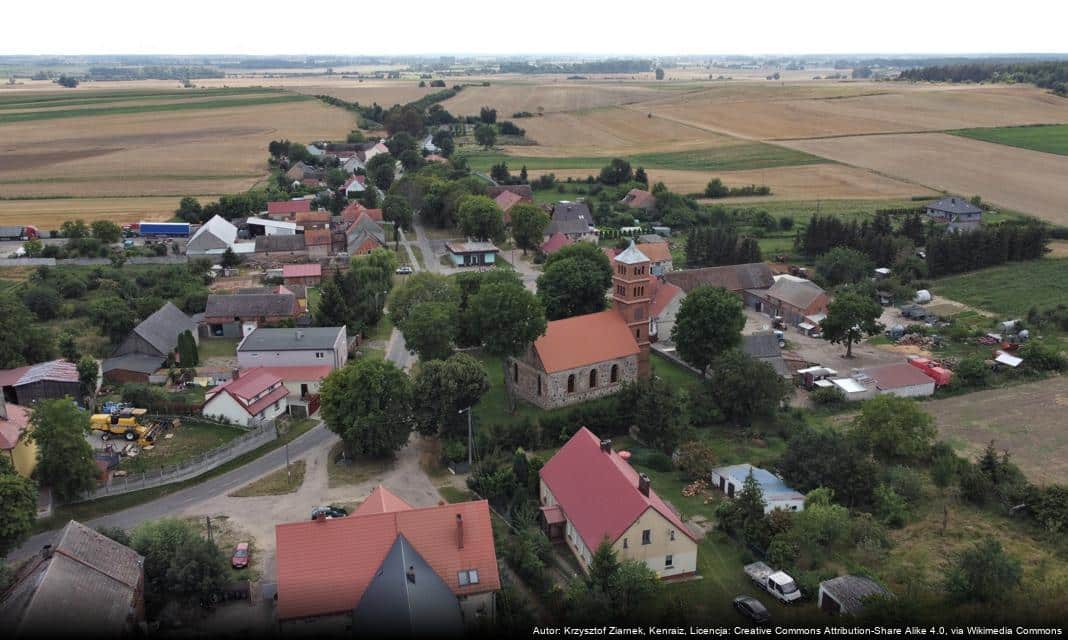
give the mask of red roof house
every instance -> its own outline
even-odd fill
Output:
[[[306,263],[304,264],[291,264],[283,265],[283,279],[286,285],[297,285],[314,286],[320,283],[322,275],[322,269],[320,263]]]
[[[640,474],[611,447],[611,441],[601,440],[583,426],[540,470],[541,502],[550,536],[562,535],[582,566],[587,567],[600,543],[606,539],[622,558],[642,560],[662,578],[693,574],[696,570],[697,538],[670,507],[654,491],[648,478]],[[554,530],[552,521],[559,521],[561,514],[565,522]]]
[[[564,247],[574,243],[574,241],[567,236],[560,232],[554,234],[540,246],[541,251],[548,255],[554,253]]]
[[[224,384],[209,390],[201,412],[204,416],[224,418],[230,422],[251,426],[257,423],[276,418],[286,412],[289,391],[279,376],[263,368],[253,368],[246,374],[241,374]]]
[[[456,596],[466,624],[475,624],[480,613],[492,614],[492,598],[500,585],[488,502],[477,501],[422,508],[414,508],[379,486],[355,513],[348,517],[276,525],[277,617],[282,622],[329,616],[349,616],[361,602],[368,588],[385,569],[382,564],[398,539],[402,539]]]
[[[268,215],[286,215],[291,217],[300,212],[307,212],[311,211],[312,201],[307,199],[298,199],[296,200],[276,201],[268,202]]]

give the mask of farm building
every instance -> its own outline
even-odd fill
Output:
[[[385,231],[370,215],[370,210],[364,210],[348,229],[346,233],[346,241],[348,253],[352,256],[368,254],[375,249],[386,246]]]
[[[131,549],[72,519],[61,532],[55,545],[45,547],[20,570],[0,601],[0,626],[9,638],[70,636],[77,630],[80,634],[107,637],[130,637],[138,634],[138,626],[145,618],[143,557]]]
[[[771,316],[781,316],[785,323],[797,326],[808,321],[808,317],[826,313],[829,300],[827,293],[816,284],[808,280],[784,274],[775,276],[773,284],[766,290],[749,289],[746,293],[754,299],[754,308]]]
[[[837,378],[828,380],[822,380],[815,383],[815,387],[826,387],[828,383],[839,390],[847,401],[853,402],[868,399],[875,395],[875,389],[867,387],[854,378]]]
[[[662,276],[672,271],[673,260],[669,246],[665,243],[637,243],[637,248],[650,259],[650,273],[654,276]]]
[[[105,380],[117,382],[148,382],[148,376],[160,368],[167,357],[175,352],[179,336],[187,330],[193,335],[195,341],[199,341],[196,326],[192,319],[169,301],[158,310],[137,325],[102,365]]]
[[[322,269],[320,263],[308,263],[304,264],[288,264],[283,266],[283,280],[286,285],[316,286],[320,284],[322,275]]]
[[[273,218],[287,218],[291,219],[298,213],[311,211],[312,201],[313,200],[302,198],[279,201],[272,201],[267,203],[267,216]]]
[[[286,177],[293,181],[316,180],[321,180],[325,178],[325,171],[313,165],[306,164],[302,161],[299,161],[285,172]]]
[[[540,408],[556,408],[615,393],[626,383],[649,375],[650,282],[648,258],[633,245],[613,259],[613,309],[549,322],[545,334],[538,338],[523,356],[510,359],[511,383],[518,396]]]
[[[709,267],[671,272],[665,275],[666,280],[678,286],[688,293],[697,287],[705,285],[724,288],[741,296],[747,305],[751,306],[759,299],[749,295],[748,291],[758,291],[770,288],[775,283],[773,273],[767,264],[761,262],[736,265]]]
[[[239,254],[253,253],[256,245],[252,242],[237,242],[238,229],[228,220],[216,215],[201,226],[193,235],[186,246],[186,255],[193,257],[212,256],[221,256],[228,248]]]
[[[611,447],[611,440],[601,440],[583,426],[539,471],[542,526],[551,540],[564,540],[584,570],[588,571],[594,553],[603,540],[607,540],[620,559],[642,561],[661,578],[688,576],[696,573],[698,549],[695,536],[672,509],[655,492],[648,477],[639,473]]]
[[[749,464],[738,464],[729,466],[717,468],[711,471],[710,478],[711,486],[718,489],[731,498],[741,491],[750,473],[762,489],[765,502],[765,514],[777,509],[788,511],[804,511],[805,496],[797,491],[787,486],[782,479],[763,469],[755,467]]]
[[[16,473],[24,477],[30,477],[36,467],[37,461],[37,449],[36,444],[28,435],[30,425],[29,420],[29,411],[25,408],[14,404],[9,405],[0,398],[0,454],[9,458]]]
[[[934,221],[948,223],[950,231],[969,230],[976,228],[981,224],[982,209],[968,201],[957,197],[947,197],[924,206],[925,214]]]
[[[200,337],[214,337],[239,338],[251,333],[257,326],[270,326],[297,319],[301,314],[301,307],[292,293],[257,293],[243,294],[210,294],[207,300],[205,313],[200,325]]]
[[[654,195],[648,191],[635,188],[630,190],[618,203],[633,208],[638,208],[647,211],[653,211],[656,207],[656,200]]]
[[[859,576],[845,575],[821,582],[819,588],[817,605],[820,610],[830,614],[856,615],[862,612],[864,608],[864,601],[869,598],[884,598],[893,597],[890,592],[874,581],[869,578]]]
[[[779,336],[771,332],[761,332],[742,337],[742,351],[751,357],[767,364],[782,376],[789,378],[790,374],[783,359]]]
[[[272,420],[287,412],[287,399],[289,391],[278,376],[262,369],[252,369],[248,375],[238,375],[228,382],[209,390],[206,394],[206,399],[201,411],[204,416],[246,426],[254,426],[264,421]]]
[[[329,211],[310,211],[306,212],[300,212],[296,214],[295,221],[299,229],[304,230],[316,228],[329,228],[332,217]]]
[[[447,254],[454,267],[473,266],[491,266],[495,263],[499,250],[492,242],[478,242],[469,240],[465,242],[446,242]]]
[[[329,257],[332,251],[332,246],[333,242],[332,233],[329,229],[307,229],[302,236],[308,258],[315,259]]]
[[[384,215],[383,210],[379,208],[373,209],[368,208],[359,202],[352,202],[345,207],[340,214],[342,222],[352,223],[357,221],[364,213],[372,220],[380,223],[384,221]]]
[[[284,235],[264,236],[257,236],[254,241],[255,253],[266,259],[299,259],[307,257],[306,237],[302,234],[288,236]]]
[[[297,223],[286,220],[276,220],[268,218],[248,217],[245,222],[249,235],[253,237],[279,235],[296,235],[297,231]]]
[[[501,586],[488,502],[475,501],[416,508],[382,487],[377,487],[350,517],[276,525],[277,573],[277,616],[283,632],[291,630],[328,636],[354,627],[373,637],[404,637],[429,634],[458,636],[495,619],[495,593]]]
[[[149,383],[153,375],[162,368],[164,360],[155,356],[137,353],[130,353],[120,356],[114,356],[103,361],[101,370],[104,380],[114,383]]]
[[[907,363],[898,363],[868,368],[857,376],[858,381],[867,386],[872,384],[878,394],[887,393],[903,397],[917,397],[934,395],[935,387],[935,380],[919,369]]]
[[[298,329],[286,328],[257,328],[248,334],[238,345],[236,349],[238,363],[242,368],[285,366],[329,366],[331,370],[343,367],[348,360],[348,340],[346,327],[311,327]]]
[[[551,221],[545,232],[545,236],[551,236],[558,232],[563,234],[574,241],[584,240],[596,242],[597,234],[593,226],[593,218],[587,205],[581,202],[571,202],[563,201],[555,204],[552,214]]]
[[[59,359],[32,365],[0,371],[0,387],[3,393],[3,399],[7,402],[24,406],[28,406],[39,400],[52,399],[60,399],[65,397],[78,398],[80,394],[80,384],[76,365],[64,359]]]

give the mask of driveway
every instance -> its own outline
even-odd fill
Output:
[[[784,331],[787,344],[785,350],[796,353],[805,360],[835,369],[842,375],[850,375],[850,369],[903,362],[906,354],[893,348],[871,345],[865,342],[853,345],[853,358],[845,359],[845,346],[841,344],[834,344],[824,339],[808,337],[793,327],[789,327]],[[745,308],[746,323],[743,333],[748,334],[770,329],[772,320],[766,315],[749,308]]]

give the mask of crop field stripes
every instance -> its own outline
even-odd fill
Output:
[[[274,96],[210,100],[201,102],[177,102],[154,105],[123,106],[45,111],[36,111],[4,114],[0,112],[0,125],[13,123],[42,120],[115,115],[191,110],[201,110],[278,104],[314,100],[311,96],[292,94],[285,94]]]

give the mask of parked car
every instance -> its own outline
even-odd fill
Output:
[[[765,624],[771,621],[771,617],[769,611],[760,601],[753,597],[749,596],[738,596],[733,601],[733,606],[741,615],[758,624]]]
[[[413,268],[408,265],[400,265],[396,270],[396,274],[408,275],[413,273]]]
[[[328,519],[339,518],[347,516],[348,514],[347,510],[341,507],[330,505],[313,508],[311,515],[311,520],[316,520],[320,518]]]
[[[745,573],[758,585],[777,599],[784,603],[793,602],[801,598],[801,593],[792,577],[782,571],[775,570],[762,562],[750,563],[744,567]]]
[[[248,567],[250,552],[250,546],[248,542],[239,542],[236,546],[231,559],[231,566],[236,569],[246,568]]]

